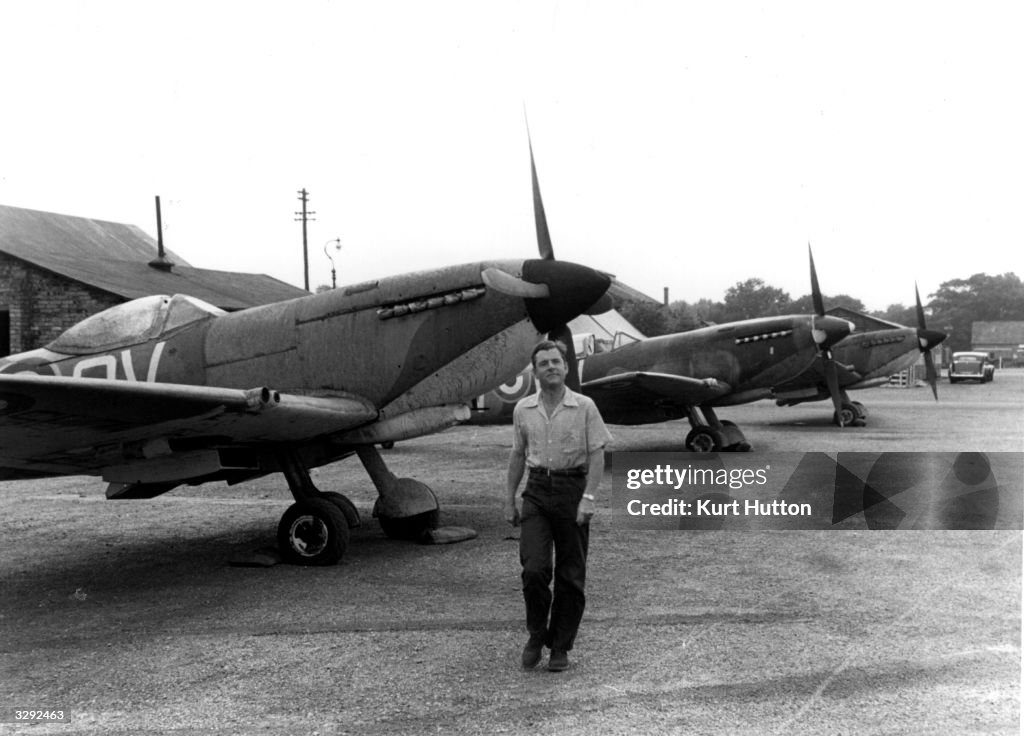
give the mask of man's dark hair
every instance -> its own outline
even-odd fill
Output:
[[[559,351],[564,362],[567,362],[567,346],[561,341],[543,340],[536,345],[531,355],[531,366],[535,368],[535,357],[539,352],[547,350],[556,349]]]

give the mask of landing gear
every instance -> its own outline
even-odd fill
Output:
[[[338,506],[326,499],[312,497],[298,501],[288,508],[279,523],[277,536],[279,547],[285,560],[294,564],[313,566],[335,565],[345,553],[349,540],[349,528],[346,518]]]
[[[720,433],[707,426],[698,426],[691,429],[687,435],[685,441],[685,445],[687,449],[693,452],[706,453],[715,451],[721,448],[722,444],[722,438]]]
[[[311,566],[324,566],[336,564],[343,556],[348,546],[350,534],[349,529],[360,525],[359,514],[353,503],[342,494],[333,492],[322,493],[315,487],[304,464],[296,452],[286,451],[279,455],[280,464],[296,502],[286,510],[278,526],[277,539],[282,558],[293,564]]]
[[[395,539],[418,540],[427,532],[437,528],[439,521],[439,506],[435,495],[427,485],[410,478],[398,478],[387,468],[375,446],[362,446],[356,450],[359,457],[378,490],[379,496],[374,506],[373,512],[386,536]]]
[[[866,425],[866,420],[868,413],[866,407],[860,402],[850,400],[844,391],[841,395],[842,402],[840,412],[833,412],[833,423],[840,426],[848,426],[861,427]]]
[[[358,509],[345,495],[335,492],[321,492],[314,485],[305,464],[297,451],[285,450],[278,454],[279,464],[296,502],[286,510],[279,524],[277,537],[282,557],[285,561],[301,565],[332,565],[340,561],[349,543],[350,529],[361,525]],[[426,532],[436,529],[439,521],[439,506],[435,495],[427,485],[410,478],[397,478],[386,467],[376,447],[364,445],[356,451],[379,493],[373,512],[386,536],[396,539],[420,540]]]
[[[320,496],[338,507],[346,519],[349,528],[358,528],[361,524],[361,520],[357,509],[353,503],[348,497],[336,492],[320,492]]]
[[[752,447],[736,424],[728,420],[720,421],[711,407],[689,407],[688,416],[692,428],[685,438],[685,447],[692,452],[719,452],[723,451],[744,452],[750,451]]]
[[[856,418],[856,410],[849,402],[843,402],[840,409],[833,413],[833,423],[839,426],[852,426]]]

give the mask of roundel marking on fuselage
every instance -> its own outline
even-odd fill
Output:
[[[502,402],[507,403],[514,403],[518,401],[529,394],[533,384],[532,376],[528,373],[520,373],[513,379],[499,386],[495,389],[495,393]]]

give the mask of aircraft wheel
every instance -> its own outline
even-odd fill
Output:
[[[857,417],[857,413],[855,407],[849,403],[843,403],[840,412],[834,412],[833,417],[833,422],[837,425],[848,426],[852,426]],[[842,421],[840,423],[840,417]]]
[[[361,521],[359,513],[352,501],[346,496],[340,493],[334,492],[320,492],[320,497],[327,500],[339,508],[345,517],[349,528],[356,528],[361,525]]]
[[[692,429],[688,434],[685,441],[685,446],[689,451],[703,453],[718,451],[721,446],[717,433],[709,427],[700,426]]]
[[[312,566],[323,566],[336,564],[342,557],[349,542],[349,528],[346,517],[339,506],[324,498],[307,498],[296,502],[286,510],[278,526],[278,543],[284,560],[293,564]]]
[[[856,401],[851,402],[851,403],[857,415],[857,418],[863,420],[868,417],[868,409],[863,403]]]
[[[390,539],[418,541],[427,531],[437,528],[439,521],[439,509],[434,509],[408,517],[389,517],[377,515],[378,521],[384,534]]]

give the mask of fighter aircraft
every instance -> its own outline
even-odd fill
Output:
[[[692,427],[683,444],[692,451],[746,451],[752,448],[740,429],[732,422],[719,420],[713,408],[746,403],[761,398],[763,391],[805,371],[818,359],[825,365],[832,363],[829,348],[851,333],[852,324],[844,320],[821,313],[758,318],[630,342],[615,350],[591,355],[581,363],[581,391],[594,400],[606,422],[629,425],[655,423],[686,417]],[[819,291],[812,258],[812,289]]]
[[[577,334],[565,341],[579,356],[577,368],[571,369],[566,383],[594,399],[607,423],[631,425],[662,422],[687,417],[692,427],[683,444],[692,451],[746,451],[752,448],[735,423],[719,420],[713,408],[761,400],[770,394],[771,387],[801,374],[818,361],[827,366],[831,361],[830,347],[849,335],[853,326],[848,321],[825,315],[822,307],[815,315],[793,315],[746,320],[653,338],[629,337],[612,345],[609,351],[596,350],[590,334]],[[518,376],[477,401],[478,411],[470,421],[485,423],[510,420],[513,404],[534,389],[529,364]],[[810,257],[812,292],[821,297],[812,255]]]
[[[88,317],[42,348],[0,359],[0,480],[66,475],[98,475],[108,483],[108,499],[149,498],[178,487],[222,480],[233,483],[275,472],[282,472],[296,501],[285,511],[277,530],[283,558],[307,566],[333,564],[342,557],[359,516],[351,501],[336,492],[321,492],[312,481],[308,470],[357,453],[379,493],[374,512],[389,537],[412,537],[437,524],[438,503],[429,486],[409,478],[395,478],[374,446],[442,430],[469,416],[466,402],[515,375],[529,359],[531,349],[546,332],[564,330],[564,324],[600,299],[610,283],[607,277],[585,266],[544,258],[482,262],[396,276],[230,314],[186,295],[144,297]]]
[[[927,380],[937,401],[937,375],[931,351],[947,337],[945,333],[927,328],[925,315],[918,291],[915,284],[917,327],[901,327],[853,334],[838,343],[831,349],[837,373],[839,404],[833,413],[833,422],[841,426],[865,426],[868,411],[861,402],[851,400],[847,391],[887,384],[890,377],[914,365],[920,354],[924,355]],[[823,363],[817,359],[812,366],[798,377],[773,387],[771,395],[779,406],[795,405],[804,402],[828,399],[832,394],[826,382]]]

